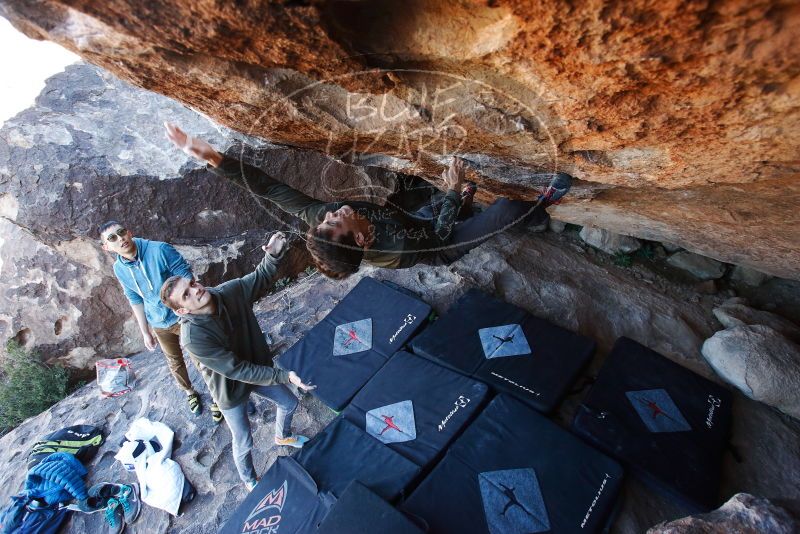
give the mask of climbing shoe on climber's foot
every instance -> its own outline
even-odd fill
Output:
[[[471,203],[474,196],[478,189],[476,182],[468,181],[464,187],[461,193],[462,203],[467,201]]]
[[[290,436],[285,438],[280,438],[276,437],[274,441],[275,444],[281,446],[287,446],[297,448],[302,448],[305,443],[310,440],[309,438],[301,435],[294,434]]]
[[[223,414],[216,403],[212,403],[210,407],[213,422],[219,424],[224,418]]]
[[[562,198],[569,192],[572,184],[572,177],[568,174],[561,172],[559,172],[554,175],[549,184],[537,199],[537,203],[545,206],[546,207],[559,203]]]
[[[198,415],[202,412],[202,407],[199,395],[195,392],[187,394],[187,400],[190,410],[193,414]]]
[[[472,216],[473,214],[473,198],[478,189],[476,182],[468,181],[461,192],[461,205],[459,209],[458,218],[459,220],[463,220]]]

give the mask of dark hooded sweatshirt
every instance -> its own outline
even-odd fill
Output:
[[[276,272],[279,259],[267,253],[255,271],[241,278],[229,281],[208,290],[217,305],[217,313],[208,315],[186,315],[181,318],[180,343],[197,363],[214,400],[221,409],[230,409],[246,401],[255,385],[288,384],[288,372],[272,367],[273,359],[252,308],[253,304],[266,293]]]
[[[335,211],[344,205],[349,205],[354,211],[367,218],[373,225],[375,238],[369,249],[364,250],[364,261],[378,267],[397,269],[410,267],[436,254],[449,241],[461,201],[460,195],[453,190],[448,191],[444,198],[438,218],[434,222],[413,216],[403,211],[390,206],[382,206],[368,202],[346,201],[327,203],[310,197],[271,177],[261,170],[235,159],[225,156],[219,167],[207,166],[210,171],[237,184],[258,196],[274,203],[282,210],[303,220],[310,226],[316,226],[321,223],[326,212]]]

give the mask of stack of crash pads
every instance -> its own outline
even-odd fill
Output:
[[[240,534],[244,532],[272,532],[286,534],[313,532],[316,527],[325,516],[334,499],[328,494],[320,492],[312,477],[292,457],[278,457],[272,466],[264,475],[256,487],[239,506],[232,516],[220,530],[220,534]]]
[[[599,532],[608,521],[622,482],[622,469],[616,462],[594,449],[532,409],[507,395],[498,395],[448,450],[444,458],[403,504],[401,509],[425,521],[431,532],[442,534],[497,534],[551,532],[558,533]]]
[[[361,483],[355,481],[347,487],[342,495],[331,508],[329,513],[319,527],[318,534],[424,534],[404,514],[393,507],[374,493]]]
[[[243,532],[259,532],[263,529],[281,527],[272,531],[284,534],[304,534],[313,531],[326,516],[332,504],[342,497],[353,481],[358,481],[365,486],[379,499],[386,501],[396,500],[418,475],[421,468],[360,430],[340,416],[292,458],[280,456],[221,530],[221,534],[239,534]]]
[[[589,393],[580,406],[573,423],[574,430],[597,447],[618,459],[646,481],[696,510],[707,510],[717,506],[721,461],[729,436],[732,403],[730,393],[720,386],[667,359],[637,342],[624,337],[617,340]]]
[[[293,459],[279,458],[222,531],[239,532],[280,527],[280,532],[340,532],[345,524],[349,532],[416,532],[415,527],[389,503],[397,503],[424,530],[440,533],[597,532],[608,526],[622,482],[621,462],[682,501],[705,508],[715,503],[721,455],[730,427],[730,396],[725,390],[626,338],[620,338],[574,420],[574,429],[587,443],[539,414],[553,410],[594,352],[595,343],[472,289],[444,317],[409,343],[415,354],[400,350],[430,311],[420,300],[366,278],[305,338],[283,356],[280,363],[321,386],[320,398],[333,408],[347,407],[335,421],[308,443]],[[489,393],[485,382],[502,392],[479,413]]]
[[[377,370],[381,368],[392,355],[403,347],[407,340],[425,324],[431,309],[429,305],[416,298],[371,278],[365,277],[345,296],[329,314],[300,340],[277,359],[277,364],[284,369],[293,370],[306,381],[317,386],[313,394],[334,410],[340,411]]]
[[[432,464],[484,403],[488,390],[486,385],[411,354],[401,351],[391,358],[359,392],[344,412],[294,456],[291,462],[279,461],[267,472],[254,491],[260,498],[248,498],[228,523],[231,529],[254,525],[255,509],[259,509],[261,527],[282,525],[280,532],[310,532],[310,525],[325,518],[332,503],[337,511],[327,529],[348,519],[382,518],[390,525],[409,525],[388,503],[399,499],[426,468]],[[282,519],[268,519],[266,509],[258,504],[266,498],[274,499],[286,480],[286,495],[292,495],[291,508],[280,514]],[[353,494],[373,496],[358,506],[347,500],[348,488]],[[353,489],[355,483],[364,489]],[[371,532],[378,531],[373,523]]]
[[[410,343],[410,348],[414,353],[489,384],[497,390],[514,396],[545,413],[552,412],[594,354],[595,345],[594,341],[532,316],[518,307],[496,299],[476,289],[471,289],[455,303],[451,309]]]

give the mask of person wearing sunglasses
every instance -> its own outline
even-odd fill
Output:
[[[197,416],[203,411],[200,398],[190,380],[180,344],[178,316],[161,302],[159,293],[162,283],[171,276],[177,275],[193,278],[190,266],[175,248],[168,244],[134,237],[131,231],[116,221],[109,221],[98,227],[103,249],[115,255],[114,272],[130,304],[147,350],[153,351],[158,343],[164,353],[169,369],[177,384],[186,393],[189,410]],[[218,423],[222,420],[222,414],[216,405],[211,405],[212,419]]]

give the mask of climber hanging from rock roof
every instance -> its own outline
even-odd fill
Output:
[[[394,200],[385,206],[359,201],[324,202],[310,197],[275,179],[259,169],[220,153],[204,140],[192,137],[173,124],[165,123],[168,139],[187,154],[208,164],[209,170],[274,203],[282,210],[304,220],[310,227],[306,236],[306,244],[319,271],[332,278],[342,279],[356,272],[363,261],[375,266],[394,269],[407,268],[419,263],[442,265],[452,263],[493,235],[521,222],[545,229],[549,218],[546,208],[561,199],[571,187],[572,177],[565,173],[554,173],[549,185],[536,201],[500,199],[478,214],[458,223],[456,219],[470,212],[476,186],[470,182],[463,192],[464,163],[456,157],[442,175],[447,191],[443,196],[434,194],[418,211],[410,213],[401,207],[407,205],[410,197],[419,198],[420,187],[416,186],[399,191]],[[407,177],[407,182],[421,183],[421,179]],[[436,192],[432,185],[427,191]]]

